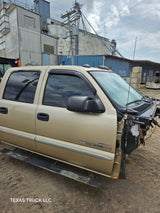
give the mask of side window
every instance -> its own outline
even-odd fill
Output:
[[[39,79],[40,73],[39,71],[18,71],[12,73],[9,78],[4,92],[3,99],[4,99],[21,102],[32,103],[33,103],[37,85]]]
[[[45,91],[43,103],[45,105],[60,107],[66,107],[66,105],[67,101],[70,96],[93,96],[93,93],[91,89],[84,80],[76,76],[72,75],[52,74],[50,74],[48,78],[48,79]]]

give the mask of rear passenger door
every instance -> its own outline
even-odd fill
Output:
[[[6,142],[11,143],[15,145],[29,149],[35,150],[35,120],[36,106],[37,106],[34,102],[35,96],[40,75],[40,71],[34,70],[24,70],[20,71],[12,71],[6,79],[7,80],[5,88],[0,101],[0,140]]]
[[[46,155],[74,164],[87,168],[93,169],[103,173],[111,174],[114,157],[114,146],[112,151],[110,151],[110,147],[101,148],[100,143],[109,143],[115,139],[116,129],[116,124],[113,129],[112,122],[113,118],[109,114],[107,120],[107,114],[103,113],[81,113],[68,111],[66,108],[67,101],[70,96],[85,96],[94,97],[93,87],[84,75],[75,71],[61,70],[52,70],[46,75],[44,84],[42,88],[43,93],[40,99],[40,102],[37,109],[36,130],[37,151]]]

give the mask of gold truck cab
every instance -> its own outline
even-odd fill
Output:
[[[5,143],[43,155],[71,165],[109,177],[118,178],[120,174],[125,178],[125,169],[124,164],[125,156],[137,148],[140,143],[144,143],[144,138],[149,127],[153,123],[158,125],[154,117],[159,115],[160,111],[157,107],[158,101],[142,95],[133,88],[119,76],[108,69],[73,66],[33,66],[31,67],[10,68],[5,74],[1,83],[0,94],[0,140]]]

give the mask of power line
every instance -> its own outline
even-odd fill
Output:
[[[129,7],[130,10],[133,9],[138,6],[146,0],[141,0],[141,1],[137,3],[131,7]]]

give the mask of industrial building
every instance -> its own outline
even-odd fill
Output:
[[[57,53],[58,37],[50,35],[48,35],[41,30],[41,18],[40,14],[14,4],[10,4],[3,2],[0,6],[0,56],[3,57],[13,59],[20,59],[22,65],[34,65],[49,64],[47,63],[53,64],[57,64]],[[36,3],[39,4],[39,1]]]
[[[0,56],[13,59],[20,59],[22,65],[45,65],[50,64],[52,65],[57,64],[57,55],[70,55],[69,38],[65,38],[61,35],[68,30],[68,26],[62,26],[61,22],[51,19],[50,18],[50,3],[44,0],[34,0],[34,10],[29,10],[28,8],[22,7],[22,4],[18,5],[13,3],[17,1],[10,1],[5,0],[1,1],[0,10]],[[73,45],[74,53],[77,51],[78,55],[88,55],[109,54],[109,49],[110,43],[108,39],[82,30],[74,31]],[[76,31],[78,34],[78,44],[76,47],[75,42]],[[107,45],[107,49],[105,45]]]
[[[131,64],[131,66],[141,66],[142,68],[142,83],[149,82],[151,82],[160,83],[160,63],[152,62],[153,61],[141,60],[134,60]]]
[[[110,44],[109,39],[103,37],[86,31],[79,29],[78,31],[76,30],[72,33],[74,33],[74,36],[78,35],[78,49],[76,52],[76,40],[74,39],[73,45],[73,49],[74,55],[102,55],[109,54]],[[47,21],[47,25],[48,33],[51,35],[57,36],[59,37],[58,50],[58,55],[67,55],[67,56],[71,55],[70,50],[69,38],[67,35],[68,26],[63,26],[61,22],[52,19],[48,19]],[[105,42],[105,46],[104,44]],[[107,44],[107,48],[106,46]]]

